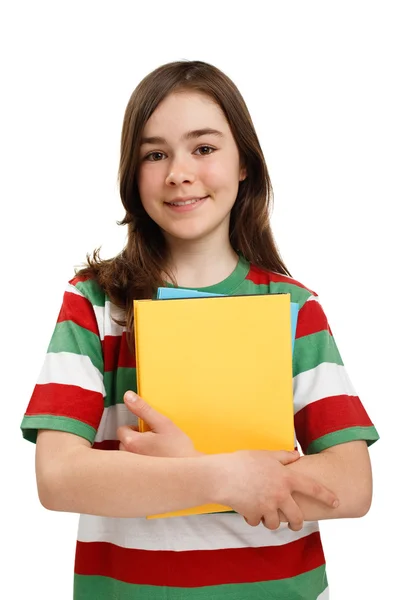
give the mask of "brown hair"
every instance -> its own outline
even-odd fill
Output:
[[[145,77],[132,93],[125,112],[122,130],[119,172],[120,194],[126,213],[124,218],[119,224],[128,226],[128,239],[125,248],[114,258],[103,260],[99,258],[99,249],[95,250],[92,258],[87,255],[87,265],[76,274],[94,277],[115,304],[126,309],[126,324],[129,331],[133,332],[133,299],[151,298],[158,287],[163,285],[162,274],[166,269],[168,250],[160,228],[147,214],[143,208],[139,194],[137,180],[140,142],[145,124],[161,101],[172,92],[193,91],[207,95],[218,104],[224,113],[238,147],[241,166],[246,168],[247,178],[240,182],[237,197],[231,213],[230,226],[230,241],[233,248],[242,253],[247,260],[260,267],[291,276],[283,262],[274,240],[270,225],[273,196],[272,188],[265,160],[247,107],[239,91],[230,78],[217,68],[203,61],[177,61],[160,66]]]

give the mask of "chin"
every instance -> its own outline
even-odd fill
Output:
[[[166,234],[171,237],[179,240],[190,241],[194,241],[199,240],[207,236],[211,233],[212,229],[203,227],[183,227],[179,228],[172,228],[169,230],[165,230]]]

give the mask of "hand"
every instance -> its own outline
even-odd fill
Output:
[[[297,531],[303,528],[303,513],[291,495],[295,492],[317,499],[331,508],[336,508],[338,504],[338,499],[330,490],[312,478],[285,468],[286,465],[299,459],[299,454],[295,452],[279,451],[240,451],[229,454],[220,455],[215,457],[220,463],[219,475],[220,495],[218,502],[230,506],[234,510],[244,516],[249,525],[256,526],[261,522],[270,530],[274,530],[279,527],[281,520],[287,521],[291,530]]]
[[[151,430],[144,432],[139,432],[137,427],[133,426],[120,426],[117,431],[117,436],[120,442],[119,449],[138,454],[161,457],[190,457],[199,456],[202,454],[196,451],[190,438],[169,419],[148,405],[145,401],[132,391],[127,391],[124,396],[124,402],[131,412],[138,417],[144,420]]]

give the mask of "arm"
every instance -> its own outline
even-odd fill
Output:
[[[305,454],[296,465],[287,466],[290,471],[303,475],[311,475],[318,481],[330,487],[337,495],[340,501],[340,507],[334,512],[317,505],[312,499],[294,494],[294,498],[301,508],[306,520],[361,517],[367,513],[371,504],[372,488],[371,468],[367,443],[371,444],[379,437],[348,376],[326,316],[317,296],[313,293],[302,306],[299,312],[293,356],[295,427],[297,439]]]
[[[91,514],[112,517],[138,517],[187,508],[194,506],[217,501],[218,470],[213,457],[187,458],[165,458],[146,456],[125,452],[97,450],[91,448],[89,442],[72,434],[57,431],[41,430],[38,434],[36,456],[36,473],[39,497],[43,506],[50,510]]]
[[[36,456],[36,472],[39,497],[42,504],[50,510],[76,512],[112,517],[139,517],[182,509],[209,503],[223,504],[231,507],[245,517],[249,524],[256,525],[263,519],[272,528],[279,526],[278,509],[282,510],[296,527],[301,528],[303,518],[290,494],[295,491],[310,495],[331,507],[336,498],[334,494],[308,477],[292,473],[286,475],[285,465],[299,459],[298,453],[291,452],[245,451],[215,455],[200,455],[196,452],[186,457],[163,457],[138,453],[96,450],[90,447],[89,442],[82,438],[65,432],[42,430],[38,433]],[[166,432],[166,446],[171,447],[169,439],[171,432]],[[163,417],[167,427],[176,427]],[[150,440],[161,435],[150,432]],[[146,440],[146,434],[137,434]]]
[[[322,503],[336,511],[338,499],[331,490],[308,475],[287,471],[285,466],[299,460],[300,455],[296,452],[241,451],[235,453],[206,456],[196,451],[190,438],[169,419],[156,411],[134,393],[128,391],[124,397],[125,403],[131,412],[146,422],[149,427],[149,431],[142,433],[137,432],[138,427],[124,426],[118,428],[118,437],[120,441],[120,449],[142,456],[167,457],[201,457],[209,459],[209,468],[215,468],[219,472],[214,476],[218,482],[217,503],[229,506],[244,516],[249,524],[257,525],[262,518],[264,525],[275,530],[280,524],[279,511],[287,518],[291,528],[295,530],[301,529],[304,516],[292,496],[297,491],[304,497],[310,496],[316,504]]]
[[[317,454],[304,456],[297,461],[286,466],[285,468],[300,474],[310,476],[334,492],[339,500],[339,507],[336,509],[325,506],[310,497],[294,492],[292,496],[304,514],[304,520],[308,521],[337,518],[345,518],[362,517],[367,513],[370,507],[372,498],[372,477],[370,460],[367,445],[365,441],[360,440],[336,445]],[[288,521],[282,515],[282,521]]]

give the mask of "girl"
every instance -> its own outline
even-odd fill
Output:
[[[315,293],[291,277],[278,252],[268,220],[272,191],[266,164],[247,107],[233,82],[218,69],[201,61],[184,61],[163,65],[142,80],[128,102],[122,130],[119,189],[126,214],[122,223],[128,226],[128,245],[113,259],[101,260],[96,250],[86,266],[69,282],[42,372],[22,422],[23,437],[36,443],[36,468],[39,498],[47,509],[81,513],[76,551],[74,599],[242,599],[259,598],[320,600],[329,598],[318,519],[361,517],[370,509],[372,483],[368,446],[379,437],[348,378],[325,315]],[[293,358],[294,407],[296,436],[303,453],[248,451],[208,456],[200,455],[182,431],[136,396],[132,300],[153,297],[157,287],[167,284],[230,295],[289,292],[300,307]],[[210,502],[228,505],[236,512],[152,520],[144,516],[181,509]],[[137,417],[143,417],[152,429],[147,433],[136,431]]]

